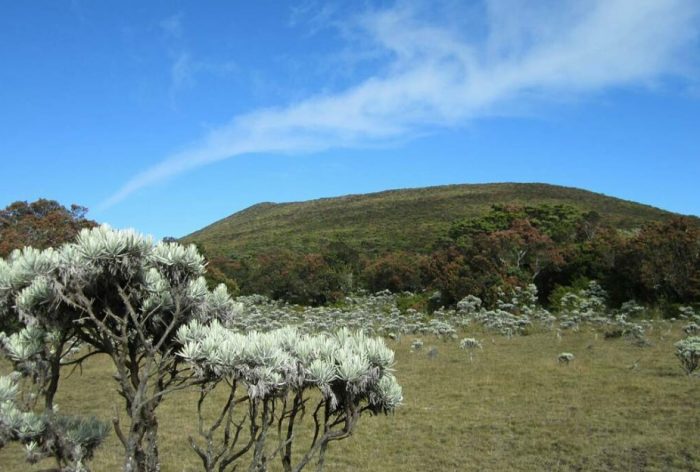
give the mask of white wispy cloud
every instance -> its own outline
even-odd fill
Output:
[[[103,207],[114,205],[138,190],[200,166],[248,153],[310,153],[337,147],[360,147],[411,137],[437,128],[459,126],[513,104],[570,97],[622,86],[649,86],[668,76],[693,76],[693,55],[698,38],[700,3],[695,0],[563,0],[535,2],[520,0],[486,0],[481,9],[460,11],[459,3],[449,8],[449,19],[435,14],[431,6],[406,1],[390,8],[370,11],[352,21],[352,28],[361,33],[363,46],[375,49],[373,56],[386,58],[376,73],[337,93],[319,95],[277,108],[256,110],[234,117],[230,122],[209,133],[201,141],[133,177],[103,203]]]
[[[195,56],[185,47],[186,39],[184,24],[184,14],[180,12],[160,21],[159,26],[163,34],[163,38],[167,47],[167,53],[171,62],[170,69],[170,79],[169,94],[171,110],[178,111],[177,100],[179,94],[186,90],[195,88],[198,76],[205,75],[223,76],[230,75],[238,71],[238,67],[234,61],[214,61]]]
[[[182,25],[183,15],[181,11],[175,14],[163,19],[159,24],[160,28],[166,36],[174,38],[180,38],[183,34],[183,23]]]
[[[194,72],[195,66],[192,61],[191,55],[187,52],[179,52],[174,58],[171,68],[171,93],[180,89],[192,86],[194,83]]]

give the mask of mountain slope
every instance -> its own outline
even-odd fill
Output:
[[[183,242],[200,244],[211,257],[241,256],[263,252],[275,248],[284,248],[304,252],[316,250],[326,242],[341,240],[369,254],[398,249],[427,252],[433,244],[445,235],[451,223],[458,219],[483,214],[492,204],[562,204],[574,206],[585,211],[593,210],[599,213],[604,221],[618,228],[632,230],[648,222],[668,219],[675,214],[657,208],[579,189],[538,183],[499,183],[453,185],[397,190],[289,203],[260,203],[229,216],[183,238]]]

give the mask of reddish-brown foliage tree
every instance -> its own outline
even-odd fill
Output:
[[[560,248],[553,242],[551,238],[537,229],[527,220],[515,220],[508,229],[488,234],[488,240],[494,249],[500,263],[504,267],[506,274],[527,277],[531,281],[535,279],[544,268],[560,265],[564,262]]]
[[[625,275],[638,283],[637,288],[642,290],[644,295],[671,302],[689,302],[700,298],[700,228],[688,218],[678,217],[663,223],[653,223],[644,227],[636,237],[630,240],[624,256]]]
[[[337,300],[343,296],[344,274],[333,269],[322,255],[317,253],[307,254],[297,254],[287,250],[278,250],[273,252],[262,254],[252,260],[240,265],[240,273],[246,275],[240,278],[241,282],[240,288],[243,293],[256,293],[266,295],[276,299],[282,299],[295,303],[318,305]]]
[[[0,211],[0,257],[6,257],[12,250],[30,246],[40,249],[59,246],[64,243],[73,240],[81,229],[94,227],[98,223],[85,218],[87,208],[73,204],[70,208],[66,208],[54,200],[40,199],[34,202],[16,201]]]
[[[492,249],[488,246],[486,237],[480,235],[473,238],[470,245],[466,246],[451,244],[435,250],[422,264],[422,273],[425,286],[440,291],[442,304],[449,305],[455,303],[468,294],[477,295],[488,304],[492,301],[495,294],[495,289],[505,282],[492,254]]]
[[[363,270],[363,279],[368,289],[373,292],[387,289],[393,292],[410,291],[419,291],[421,287],[420,255],[401,251],[397,251],[380,256],[369,263]]]

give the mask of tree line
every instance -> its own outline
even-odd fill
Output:
[[[422,293],[437,305],[451,306],[468,294],[477,295],[487,303],[495,301],[497,291],[533,283],[537,286],[543,305],[552,305],[570,287],[583,287],[590,280],[598,280],[609,294],[611,305],[617,306],[631,298],[647,304],[667,306],[700,302],[700,228],[694,219],[679,216],[660,222],[651,222],[635,231],[620,230],[608,225],[598,213],[582,211],[569,205],[495,205],[483,216],[455,221],[429,252],[399,250],[370,255],[345,241],[329,241],[319,251],[302,253],[279,247],[253,256],[211,258],[215,279],[244,294],[258,293],[293,303],[319,305],[337,302],[349,293],[360,290]]]
[[[555,304],[568,287],[582,287],[590,280],[597,280],[609,294],[610,304],[616,306],[631,298],[647,304],[668,306],[700,302],[700,225],[692,218],[677,216],[661,222],[651,222],[635,231],[620,230],[605,223],[600,214],[581,210],[569,205],[494,205],[483,216],[455,220],[429,251],[394,250],[372,255],[350,241],[336,240],[327,242],[317,251],[303,252],[278,247],[250,256],[211,257],[208,262],[208,277],[211,287],[223,282],[232,293],[249,294],[256,293],[298,304],[319,305],[335,303],[348,294],[362,290],[421,293],[425,303],[450,306],[469,294],[478,296],[487,303],[495,301],[498,290],[535,283],[543,305]],[[32,203],[16,202],[0,211],[0,256],[5,257],[14,249],[29,245],[41,249],[72,240],[80,229],[97,225],[85,217],[87,209],[76,204],[67,209],[54,201],[42,199]],[[207,257],[206,248],[199,246],[199,251]]]

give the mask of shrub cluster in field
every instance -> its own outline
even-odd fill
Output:
[[[552,313],[538,304],[535,284],[514,288],[508,295],[501,290],[494,308],[488,310],[477,296],[469,295],[458,302],[453,309],[441,308],[430,314],[412,309],[400,310],[401,298],[411,297],[411,293],[395,294],[385,290],[372,295],[347,297],[344,305],[333,307],[305,307],[272,300],[259,295],[237,297],[236,317],[228,323],[240,331],[274,329],[287,325],[295,326],[301,331],[310,333],[349,327],[368,333],[396,339],[404,335],[432,335],[448,340],[458,340],[458,332],[470,326],[480,328],[492,334],[509,337],[526,334],[532,330],[556,330],[558,336],[568,330],[592,329],[601,332],[606,339],[622,338],[640,347],[648,346],[647,331],[653,328],[653,320],[643,318],[647,309],[634,301],[625,302],[619,309],[608,309],[607,294],[597,282],[591,281],[584,289],[569,292],[562,297],[559,312]],[[684,328],[686,334],[693,335],[699,331],[700,316],[696,315],[692,307],[684,306],[679,311],[682,317],[691,321]],[[687,349],[676,352],[686,372],[691,373],[697,360],[690,344],[686,343]],[[473,348],[482,348],[481,342],[473,338],[462,338],[460,345],[473,360]],[[412,352],[420,351],[424,344],[422,339],[414,338],[411,344]],[[568,363],[574,358],[572,353],[563,353],[558,358],[559,362]]]
[[[394,338],[404,335],[432,335],[448,339],[457,339],[459,331],[469,326],[478,326],[492,333],[509,337],[525,334],[530,330],[577,329],[584,325],[612,332],[619,331],[621,336],[636,340],[643,339],[648,321],[629,321],[633,317],[639,317],[639,305],[633,302],[625,303],[620,310],[608,310],[605,301],[605,293],[596,282],[591,282],[585,290],[567,295],[564,306],[559,313],[553,314],[538,304],[536,287],[532,284],[525,287],[516,287],[508,295],[501,290],[494,308],[487,309],[478,297],[470,295],[459,301],[453,309],[441,308],[430,314],[409,308],[404,310],[400,309],[400,300],[411,294],[395,294],[385,291],[370,295],[346,297],[344,304],[334,307],[312,307],[287,304],[258,295],[237,297],[236,301],[235,316],[226,323],[231,328],[242,331],[254,330],[263,331],[293,325],[303,332],[327,331],[347,327],[371,334]]]
[[[695,371],[700,364],[700,337],[695,336],[689,337],[675,344],[676,350],[676,355],[680,361],[683,368],[686,372],[689,375]]]

